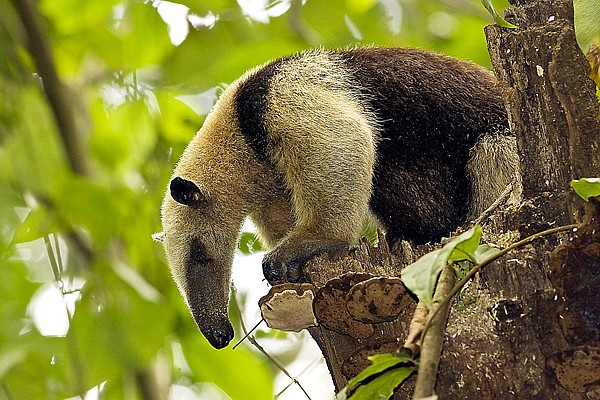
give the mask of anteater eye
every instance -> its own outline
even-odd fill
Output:
[[[177,202],[184,205],[191,206],[198,206],[202,203],[206,201],[206,198],[199,188],[193,182],[179,177],[175,177],[170,184],[170,192],[173,199]]]

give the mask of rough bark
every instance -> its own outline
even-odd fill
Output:
[[[373,354],[393,352],[400,347],[407,335],[410,321],[417,303],[407,294],[408,300],[397,319],[392,322],[373,324],[373,334],[365,338],[355,338],[350,335],[340,333],[321,325],[308,329],[311,335],[322,350],[333,379],[336,391],[344,387],[348,379],[356,375],[370,363],[366,358]],[[317,288],[322,288],[329,282],[350,273],[366,273],[377,276],[399,276],[398,265],[408,265],[418,258],[409,245],[405,243],[394,252],[390,251],[384,240],[378,248],[373,248],[367,241],[363,241],[350,257],[337,261],[330,260],[326,257],[319,257],[309,262],[305,272],[307,279]],[[404,391],[409,394],[409,388],[405,386]],[[427,249],[423,249],[420,254],[424,254]]]
[[[573,10],[571,1],[513,1],[519,7],[508,9],[506,19],[517,25],[517,29],[502,28],[496,25],[487,27],[486,32],[490,54],[508,112],[511,129],[516,134],[522,165],[524,198],[532,198],[544,193],[558,194],[566,191],[569,180],[587,176],[597,175],[600,164],[598,129],[598,103],[595,94],[595,86],[589,75],[589,65],[576,43],[573,26]],[[555,207],[544,211],[546,219],[566,223],[571,222],[579,214],[570,206],[565,208]],[[563,199],[569,204],[573,203],[572,194]]]
[[[536,232],[555,226],[583,222],[577,230],[545,237],[510,253],[483,269],[463,292],[450,313],[435,390],[443,399],[523,398],[534,399],[600,399],[600,211],[597,203],[585,204],[568,189],[569,181],[574,178],[600,176],[600,112],[588,66],[575,41],[572,4],[569,0],[514,1],[506,17],[517,29],[492,26],[486,29],[491,57],[508,112],[511,128],[516,133],[522,166],[524,200],[519,206],[503,207],[484,221],[484,240],[505,247]],[[367,363],[366,356],[378,352],[389,352],[400,346],[406,335],[412,312],[416,303],[412,301],[394,322],[375,324],[372,336],[356,339],[321,326],[309,329],[322,350],[338,390]],[[374,275],[398,276],[401,269],[430,249],[409,247],[405,242],[398,252],[389,252],[385,245],[376,250],[363,243],[351,258],[335,262],[322,258],[311,261],[307,273],[308,279],[318,288],[348,272],[367,272]],[[396,398],[410,398],[414,378],[396,394]]]

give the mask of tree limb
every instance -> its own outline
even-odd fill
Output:
[[[452,267],[447,267],[441,272],[433,299],[433,305],[428,322],[429,329],[425,331],[421,347],[421,353],[417,378],[413,395],[413,399],[418,399],[430,396],[434,394],[437,373],[444,340],[445,328],[448,316],[450,302],[445,300],[449,297],[448,295],[454,287],[455,273]]]
[[[73,104],[70,99],[68,89],[59,78],[55,67],[48,35],[44,28],[43,20],[33,0],[13,0],[13,4],[27,35],[27,45],[43,83],[43,88],[54,115],[66,153],[70,167],[75,174],[86,176],[90,176],[90,170],[84,150],[82,135],[78,128]]]

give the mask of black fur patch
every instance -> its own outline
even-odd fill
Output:
[[[410,239],[419,243],[436,240],[454,230],[466,217],[470,195],[466,166],[470,149],[483,133],[509,126],[502,101],[492,79],[478,68],[451,58],[416,49],[402,49],[366,48],[338,52],[355,78],[360,89],[382,125],[377,150],[377,162],[374,173],[374,187],[370,205],[372,210],[386,226],[391,240]]]
[[[188,275],[196,274],[199,272],[193,270],[198,266],[202,266],[208,264],[211,260],[206,249],[205,245],[197,238],[193,238],[190,242],[189,257],[188,263],[190,270],[187,271]],[[188,276],[188,280],[191,278]]]
[[[237,116],[241,131],[250,146],[255,152],[260,161],[266,161],[269,159],[268,152],[269,142],[268,133],[265,124],[265,115],[267,107],[267,96],[269,91],[271,78],[276,75],[280,66],[286,59],[282,58],[273,61],[257,71],[245,81],[241,83],[235,98]]]
[[[189,250],[184,280],[187,284],[186,297],[194,319],[198,327],[212,346],[218,349],[227,346],[234,336],[234,331],[225,314],[215,317],[215,308],[227,303],[222,297],[221,285],[224,278],[222,275],[226,270],[215,265],[204,244],[197,238],[190,238]]]

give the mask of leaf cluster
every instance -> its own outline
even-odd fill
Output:
[[[489,245],[480,243],[482,231],[480,225],[469,230],[454,238],[440,249],[428,253],[414,263],[402,270],[401,275],[403,281],[407,288],[416,295],[428,308],[432,307],[434,291],[439,275],[444,268],[452,263],[459,274],[464,276],[473,265],[479,264],[498,253],[499,250]]]

